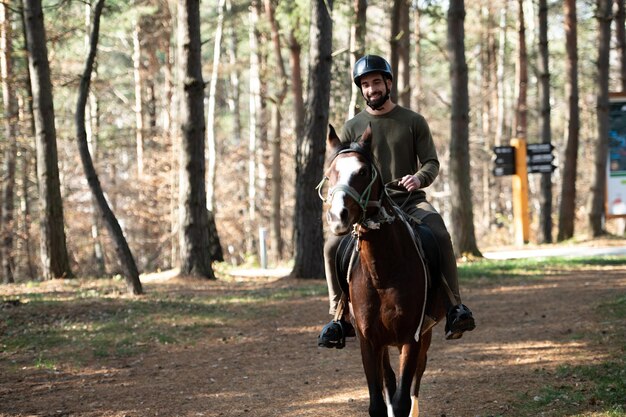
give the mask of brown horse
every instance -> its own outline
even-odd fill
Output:
[[[367,128],[358,142],[347,145],[341,143],[331,125],[327,143],[327,168],[324,181],[328,181],[327,219],[331,232],[338,236],[351,232],[357,239],[348,274],[350,310],[357,332],[370,396],[369,413],[372,417],[397,417],[418,416],[418,395],[421,378],[425,370],[433,325],[445,316],[444,294],[434,278],[432,285],[428,285],[428,272],[410,228],[404,216],[387,195],[381,177],[371,154],[371,128]],[[399,349],[398,381],[390,363],[389,349],[392,345]]]

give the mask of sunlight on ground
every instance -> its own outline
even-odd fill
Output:
[[[242,281],[246,281],[250,279],[263,279],[269,281],[274,281],[289,275],[292,268],[288,267],[281,267],[277,268],[245,268],[229,269],[220,274],[219,278],[224,280],[237,282]],[[180,276],[180,268],[143,274],[140,275],[140,281],[143,283],[156,283],[174,280]]]
[[[180,272],[179,268],[175,268],[170,270],[162,271],[152,273],[142,274],[140,276],[140,280],[142,283],[153,282],[161,282],[169,280],[178,276]]]
[[[341,392],[334,395],[329,395],[319,399],[305,402],[304,404],[325,404],[344,403],[349,400],[368,400],[369,396],[366,388],[360,387],[362,388],[350,390],[342,388]]]
[[[558,284],[549,282],[545,282],[543,283],[532,284],[516,285],[510,285],[489,289],[488,292],[493,294],[512,293],[523,291],[538,290],[542,290],[558,288],[559,286]]]
[[[270,277],[281,278],[289,275],[292,269],[288,267],[283,267],[279,268],[246,268],[230,269],[226,274],[237,277]]]
[[[602,360],[606,357],[599,356],[591,350],[586,343],[580,341],[558,342],[547,340],[538,341],[526,341],[511,343],[504,343],[496,345],[492,344],[472,344],[471,349],[482,354],[481,365],[500,366],[504,363],[510,365],[547,365],[545,364],[559,365],[565,363],[571,363],[572,359],[576,358],[581,362],[586,362],[594,360]],[[462,347],[466,354],[470,352],[470,344]]]

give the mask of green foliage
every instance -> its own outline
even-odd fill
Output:
[[[293,29],[294,31],[294,35],[301,45],[305,45],[308,41],[308,28],[310,23],[309,8],[308,2],[301,0],[293,0],[295,1],[279,2],[276,10],[277,20],[279,18],[282,31],[286,33]]]

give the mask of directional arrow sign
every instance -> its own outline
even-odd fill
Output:
[[[554,159],[552,152],[555,148],[551,143],[535,143],[527,145],[527,173],[552,173],[556,168],[552,163]]]
[[[511,146],[497,146],[493,148],[496,155],[509,154],[514,154],[515,148]]]
[[[554,146],[550,143],[535,143],[531,144],[527,144],[527,155],[540,154],[547,154],[551,153],[554,149]]]
[[[550,163],[543,163],[545,164],[529,165],[528,166],[528,173],[549,173],[553,172],[556,168],[556,166]]]
[[[514,165],[515,161],[515,154],[513,153],[505,153],[501,154],[496,154],[496,158],[495,160],[496,166],[505,165]]]
[[[515,167],[511,165],[507,165],[503,166],[497,166],[493,169],[492,173],[493,171],[494,176],[498,177],[502,176],[513,175],[515,174]]]
[[[553,161],[555,156],[550,153],[540,153],[538,154],[529,154],[527,157],[527,161],[529,165],[542,164],[549,163]]]
[[[515,174],[515,148],[511,146],[498,146],[494,147],[495,159],[495,167],[493,171],[494,176],[500,176],[511,175]]]

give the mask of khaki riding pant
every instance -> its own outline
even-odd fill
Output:
[[[440,267],[443,275],[446,279],[449,287],[456,299],[457,304],[461,304],[461,300],[458,283],[458,274],[456,260],[451,239],[443,220],[439,213],[427,202],[422,202],[416,206],[406,210],[408,214],[426,224],[431,230],[435,237],[440,247],[442,263]],[[331,235],[327,238],[324,247],[325,271],[329,294],[329,314],[334,315],[342,294],[342,290],[338,281],[335,266],[335,259],[339,244],[343,236],[337,236]],[[448,309],[453,306],[449,305]]]

